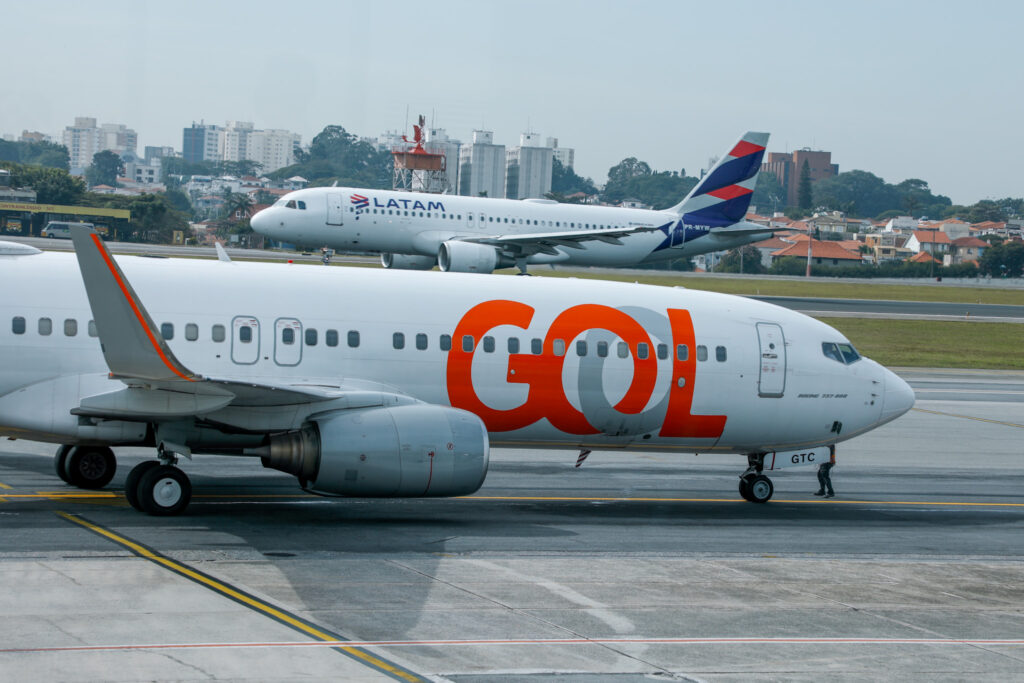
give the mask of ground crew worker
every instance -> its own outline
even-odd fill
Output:
[[[830,498],[835,496],[831,481],[830,472],[836,463],[835,448],[833,445],[830,449],[830,460],[819,465],[817,472],[817,476],[819,483],[819,490],[814,493],[814,495]]]

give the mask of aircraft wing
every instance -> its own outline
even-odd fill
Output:
[[[332,386],[305,383],[285,384],[227,378],[203,377],[184,366],[174,355],[123,273],[96,232],[84,226],[71,226],[72,238],[103,353],[112,378],[119,379],[127,386],[120,390],[85,398],[73,414],[120,419],[157,420],[210,413],[228,407],[282,407],[324,402],[350,407],[378,404],[387,397],[398,397],[391,387],[358,384]]]
[[[661,226],[637,226],[537,233],[497,235],[474,237],[460,237],[454,238],[464,241],[487,244],[511,251],[520,256],[526,256],[536,253],[557,254],[556,247],[562,247],[581,250],[586,249],[585,242],[598,241],[616,245],[622,244],[619,238],[632,234],[665,230],[665,225]]]

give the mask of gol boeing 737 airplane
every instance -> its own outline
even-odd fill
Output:
[[[152,446],[158,458],[136,466],[127,477],[124,493],[134,507],[156,515],[178,514],[189,504],[191,486],[177,459],[203,453],[261,457],[264,466],[294,474],[305,491],[346,496],[406,497],[467,495],[482,486],[492,445],[550,449],[620,449],[743,455],[740,494],[754,502],[768,501],[774,489],[765,473],[782,465],[820,461],[835,444],[892,420],[912,408],[913,392],[898,376],[859,354],[840,332],[803,314],[745,298],[683,289],[575,279],[513,278],[132,257],[113,258],[90,227],[73,226],[75,254],[43,253],[25,245],[0,243],[0,290],[12,293],[0,302],[0,435],[57,443],[56,467],[61,478],[81,488],[99,488],[109,483],[117,466],[111,446]]]
[[[770,237],[772,229],[745,221],[769,134],[747,132],[677,206],[661,211],[563,204],[547,199],[510,200],[334,187],[305,189],[288,194],[251,218],[252,229],[274,239],[306,247],[326,246],[345,251],[379,251],[385,268],[428,270],[439,264],[442,271],[488,273],[496,269],[517,266],[523,274],[529,264],[557,264],[591,266],[631,266],[729,249]]]

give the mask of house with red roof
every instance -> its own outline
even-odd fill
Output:
[[[957,264],[972,262],[976,264],[986,249],[992,245],[974,236],[956,238],[951,244],[950,263]]]
[[[927,229],[929,230],[915,230],[907,242],[905,246],[912,251],[916,253],[924,251],[937,257],[940,257],[950,253],[951,243],[950,237],[946,233],[939,230]]]
[[[859,265],[863,264],[863,256],[859,253],[848,250],[835,241],[821,241],[801,235],[802,239],[795,239],[794,243],[785,248],[773,253],[772,258],[794,257],[806,263],[808,255],[808,239],[810,243],[811,265],[827,267]]]

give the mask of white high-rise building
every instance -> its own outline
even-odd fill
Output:
[[[505,146],[493,144],[493,131],[473,130],[472,135],[472,143],[461,147],[459,153],[459,189],[458,194],[468,196],[484,196],[494,198],[504,197],[506,156]]]
[[[520,139],[520,145],[509,149],[506,158],[506,178],[505,197],[511,199],[542,198],[551,191],[553,148],[540,145],[540,136],[532,133],[523,133]]]
[[[301,136],[286,130],[272,129],[255,129],[253,122],[229,121],[225,127],[193,123],[192,127],[183,129],[183,155],[186,161],[253,161],[262,165],[261,172],[267,173],[295,163],[294,150],[301,142]]]
[[[448,181],[447,185],[450,192],[455,192],[458,188],[460,161],[460,150],[463,144],[459,141],[449,138],[445,130],[441,128],[427,128],[425,150],[432,153],[445,155],[445,170]]]
[[[76,117],[74,125],[65,127],[61,140],[69,152],[71,172],[79,175],[92,164],[93,156],[100,151],[110,150],[122,157],[130,153],[134,156],[137,145],[137,133],[123,124],[105,124],[97,127],[97,119],[90,117]]]
[[[553,157],[559,161],[563,167],[571,169],[574,168],[574,153],[576,151],[572,148],[559,148],[557,138],[549,137],[546,142],[546,146],[553,149]]]

